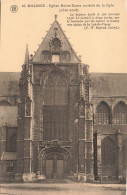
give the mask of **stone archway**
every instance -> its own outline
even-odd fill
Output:
[[[58,142],[59,141],[53,141],[51,145],[49,145],[51,146],[46,148],[41,151],[39,156],[40,160],[40,171],[41,175],[45,175],[46,179],[52,179],[57,178],[59,179],[66,178],[70,171],[70,160],[71,156],[69,151],[65,148],[61,147]]]
[[[102,140],[101,146],[101,150],[102,166],[102,176],[108,179],[109,180],[116,179],[117,168],[116,165],[117,165],[116,158],[116,146],[114,142],[111,137],[108,136],[106,137]]]

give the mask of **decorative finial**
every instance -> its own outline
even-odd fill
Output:
[[[57,20],[57,15],[53,16],[55,17],[55,20]]]
[[[26,44],[26,48],[25,57],[24,64],[28,64],[29,60],[29,55],[28,44]]]

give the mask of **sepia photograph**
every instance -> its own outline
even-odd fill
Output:
[[[127,168],[127,0],[113,0],[109,1],[105,0],[39,0],[1,0],[0,53],[0,194],[15,195],[53,194],[88,195],[98,194],[99,195],[126,195]]]

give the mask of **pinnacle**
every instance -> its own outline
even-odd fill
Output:
[[[24,64],[28,64],[29,59],[29,55],[28,44],[26,44],[26,50],[25,57]]]

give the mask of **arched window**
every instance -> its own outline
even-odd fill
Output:
[[[43,116],[43,121],[44,135],[44,139],[49,140],[57,139],[60,140],[67,140],[68,136],[68,89],[67,84],[65,79],[62,75],[57,73],[58,72],[54,72],[50,74],[46,83],[44,93],[44,97]]]
[[[114,118],[113,116],[114,120],[114,123],[117,124],[127,124],[127,108],[125,104],[126,103],[120,102],[115,106],[114,111]]]
[[[102,166],[115,166],[116,162],[115,157],[115,146],[114,141],[109,137],[107,137],[103,139],[101,145],[102,162]]]
[[[109,106],[104,102],[103,102],[99,103],[99,105],[97,106],[96,113],[96,123],[99,124],[110,124],[111,122],[111,112]]]
[[[58,38],[54,38],[51,43],[52,48],[52,52],[55,53],[59,53],[61,48],[61,42]]]

